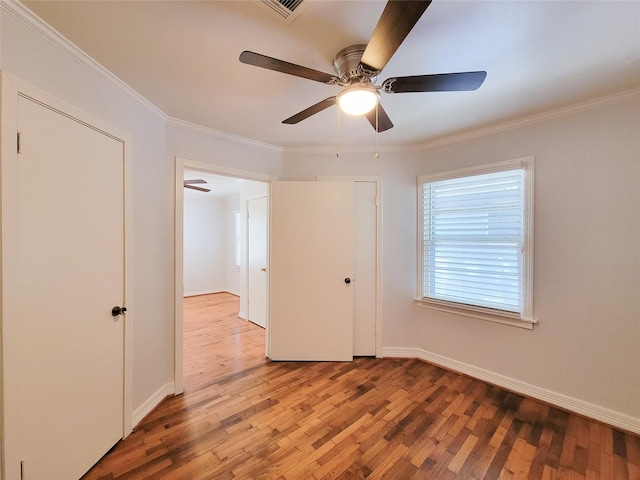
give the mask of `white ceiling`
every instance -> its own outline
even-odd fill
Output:
[[[224,132],[283,147],[335,146],[337,137],[337,107],[330,108],[296,125],[283,125],[280,121],[338,92],[340,88],[239,63],[238,56],[246,49],[333,74],[332,61],[337,52],[348,45],[367,42],[383,9],[385,1],[345,1],[305,0],[305,7],[293,22],[288,23],[256,1],[46,1],[23,2],[31,9],[71,41],[171,117]],[[478,91],[382,95],[382,104],[396,127],[379,135],[380,145],[418,145],[434,139],[527,116],[640,86],[640,1],[468,1],[434,0],[381,74],[379,80],[394,76],[486,70],[489,75]],[[365,118],[341,116],[341,144],[346,145],[372,145],[375,131]]]

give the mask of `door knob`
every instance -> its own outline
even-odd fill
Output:
[[[266,272],[266,268],[264,267],[259,270],[262,272]]]
[[[351,283],[351,279],[347,277],[347,278],[344,279],[345,284],[349,284]]]
[[[112,309],[111,313],[113,317],[115,317],[119,315],[122,315],[126,313],[127,309],[126,307],[114,306]]]

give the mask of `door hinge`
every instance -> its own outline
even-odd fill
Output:
[[[21,133],[19,132],[17,132],[17,153],[20,154],[21,154]]]
[[[25,479],[25,461],[24,459],[20,461],[20,479],[23,480]]]

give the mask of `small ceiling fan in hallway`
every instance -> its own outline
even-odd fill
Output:
[[[195,184],[204,184],[208,183],[205,180],[201,179],[195,179],[193,180],[184,180],[183,184],[184,188],[187,188],[199,191],[206,192],[210,192],[211,190],[210,189],[201,187],[195,186]]]
[[[351,115],[365,115],[375,130],[381,132],[392,128],[393,124],[380,103],[380,91],[390,94],[416,92],[471,91],[478,89],[486,79],[486,71],[479,71],[396,77],[388,78],[379,85],[375,85],[378,76],[430,4],[432,0],[389,0],[380,18],[368,43],[349,46],[337,53],[332,65],[337,75],[333,75],[249,51],[243,51],[238,59],[243,63],[344,88],[337,96],[329,97],[286,119],[282,123],[295,124],[337,103],[342,110]]]

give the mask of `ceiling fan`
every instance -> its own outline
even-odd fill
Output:
[[[201,179],[196,179],[192,180],[184,180],[183,184],[184,188],[187,188],[204,192],[210,192],[210,189],[196,186],[193,184],[204,184],[208,183],[205,180]]]
[[[368,43],[349,46],[339,52],[334,59],[333,64],[336,76],[249,51],[243,51],[238,59],[243,63],[344,88],[337,96],[329,97],[286,119],[282,123],[295,124],[337,103],[342,110],[353,115],[364,115],[377,132],[386,131],[394,126],[380,103],[380,91],[391,94],[396,93],[454,91],[472,91],[479,88],[486,77],[486,71],[479,71],[396,77],[387,78],[381,85],[375,85],[378,76],[430,4],[431,0],[416,1],[402,0],[389,0],[380,18]]]

